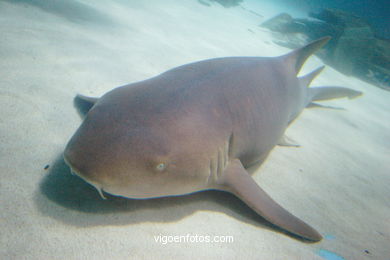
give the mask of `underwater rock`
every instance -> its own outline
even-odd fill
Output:
[[[317,54],[326,62],[331,65],[344,74],[355,76],[374,84],[385,89],[390,90],[390,41],[377,38],[371,26],[363,19],[357,16],[347,12],[335,9],[324,9],[317,13],[310,13],[310,18],[304,19],[297,19],[290,16],[289,14],[283,13],[262,23],[261,26],[269,29],[275,33],[275,43],[285,47],[295,48],[320,37],[331,36],[332,39],[322,52]]]
[[[273,36],[274,39],[273,42],[279,45],[287,48],[296,49],[304,45],[310,41],[307,35],[303,33],[287,34],[275,33]],[[318,50],[317,54],[322,51],[323,50]]]
[[[313,12],[309,13],[309,16],[325,22],[328,24],[332,24],[336,26],[345,27],[343,28],[350,27],[364,27],[368,25],[368,23],[362,18],[355,15],[351,13],[347,12],[337,9],[330,8],[326,8],[321,10],[317,13]]]
[[[345,29],[343,34],[339,37],[336,45],[333,51],[332,64],[338,69],[342,72],[348,75],[352,75],[358,71],[355,70],[360,70],[364,69],[365,65],[370,61],[372,56],[374,52],[373,44],[375,44],[375,40],[373,35],[371,31],[366,26],[361,28],[349,28]]]
[[[209,0],[212,2],[216,2],[220,4],[224,7],[227,8],[235,6],[237,6],[242,2],[244,1],[242,0]]]
[[[376,38],[374,43],[375,48],[371,48],[372,52],[369,60],[366,65],[365,75],[370,81],[375,83],[378,86],[386,90],[390,90],[390,40],[385,40]]]
[[[199,3],[203,5],[208,6],[209,6],[210,8],[211,4],[202,0],[198,0]]]
[[[286,32],[290,30],[288,28],[293,21],[293,17],[286,13],[282,13],[268,20],[267,20],[260,25],[261,26],[269,29],[276,32]]]

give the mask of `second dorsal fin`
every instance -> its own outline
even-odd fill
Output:
[[[305,75],[298,78],[299,81],[301,86],[306,87],[308,87],[313,80],[320,74],[325,67],[326,66],[322,66]]]

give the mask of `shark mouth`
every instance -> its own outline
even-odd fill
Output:
[[[108,199],[104,196],[102,186],[98,184],[92,181],[91,181],[84,177],[76,171],[75,170],[71,168],[71,174],[79,177],[89,184],[93,186],[98,192],[100,196],[100,197],[104,200]]]

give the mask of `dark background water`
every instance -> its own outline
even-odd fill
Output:
[[[383,38],[390,39],[390,0],[291,0],[287,1],[277,0],[282,6],[287,4],[292,6],[301,8],[305,11],[317,11],[323,8],[336,8],[341,10],[350,12],[358,16],[363,18],[371,24],[377,36]]]

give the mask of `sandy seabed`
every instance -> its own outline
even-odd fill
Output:
[[[239,7],[226,9],[216,4],[207,7],[195,0],[135,1],[53,1],[49,4],[44,1],[4,1],[0,2],[0,208],[0,259],[280,259],[322,259],[323,252],[332,252],[347,259],[387,259],[390,255],[390,105],[390,93],[351,77],[347,77],[328,67],[315,81],[313,85],[339,85],[363,91],[365,96],[355,100],[338,100],[325,103],[345,110],[309,109],[287,131],[288,135],[303,146],[299,148],[276,147],[262,167],[254,175],[255,180],[277,201],[291,212],[317,229],[325,238],[320,243],[310,244],[290,237],[271,227],[234,196],[221,192],[209,191],[181,197],[137,201],[111,197],[104,202],[92,187],[70,174],[62,159],[62,150],[81,121],[73,105],[73,99],[76,93],[98,97],[114,87],[150,77],[176,66],[202,59],[229,56],[275,56],[289,51],[272,43],[272,34],[257,25],[264,19],[249,10],[268,17],[271,9],[264,9],[250,1]],[[156,236],[188,236],[233,236],[234,243],[161,243],[155,241]],[[304,67],[306,73],[321,64],[320,60],[313,56]]]

